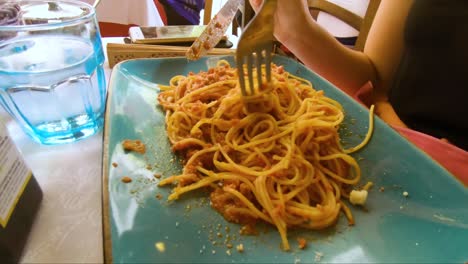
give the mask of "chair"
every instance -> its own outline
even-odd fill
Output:
[[[311,11],[322,11],[327,13],[341,20],[349,25],[358,31],[359,31],[354,49],[361,51],[363,50],[369,31],[375,16],[377,10],[380,4],[381,0],[370,0],[367,10],[363,18],[342,7],[328,1],[324,0],[308,0],[308,6]]]
[[[212,8],[213,4],[213,0],[205,0],[204,12],[203,23],[205,25],[207,25],[211,19]]]
[[[232,27],[232,33],[233,35],[237,35],[237,28],[239,27],[244,28],[247,23],[254,15],[255,14],[253,10],[249,4],[248,5],[248,0],[246,0],[246,4],[245,8],[239,9],[241,17],[241,21],[234,19]],[[204,15],[203,20],[203,24],[206,25],[208,24],[212,17],[212,12],[213,0],[205,0]],[[238,22],[240,22],[240,26],[239,24]]]
[[[155,5],[159,13],[164,24],[165,25],[169,24],[167,22],[167,18],[166,13],[164,7],[159,1],[160,0],[154,0]]]

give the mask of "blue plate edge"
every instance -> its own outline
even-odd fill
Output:
[[[109,152],[108,150],[109,142],[110,111],[109,110],[112,96],[116,73],[115,72],[119,71],[122,64],[127,61],[122,61],[115,65],[113,68],[109,79],[109,83],[107,87],[105,116],[104,121],[103,134],[102,149],[103,147],[102,156],[102,175],[101,179],[102,185],[101,187],[102,195],[101,201],[102,207],[103,245],[103,251],[104,263],[113,263],[112,244],[112,236],[111,229],[110,212],[111,208],[109,204]]]

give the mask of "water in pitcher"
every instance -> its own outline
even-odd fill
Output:
[[[101,127],[103,122],[105,94],[105,78],[102,66],[104,59],[100,41],[96,42],[99,47],[93,47],[93,44],[85,39],[71,36],[47,35],[36,36],[32,35],[25,37],[11,39],[0,44],[0,91],[4,107],[19,122],[34,139],[45,144],[51,144],[69,142],[92,135]]]

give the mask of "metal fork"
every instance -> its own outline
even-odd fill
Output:
[[[262,65],[265,64],[265,74],[267,82],[271,82],[271,55],[273,48],[274,37],[273,32],[274,27],[273,22],[273,18],[277,3],[277,0],[264,0],[261,8],[259,11],[249,23],[244,30],[239,40],[236,52],[237,67],[238,71],[240,85],[243,96],[255,95],[253,71],[253,65],[255,64],[257,71],[257,77],[258,87],[260,88],[262,84]],[[246,89],[244,65],[245,63],[247,67],[247,73],[249,85],[249,90]]]

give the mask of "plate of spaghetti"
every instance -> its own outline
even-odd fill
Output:
[[[295,61],[276,55],[272,68],[272,81],[254,89],[255,95],[241,96],[236,67],[232,57],[208,57],[192,62],[182,58],[130,60],[119,64],[113,70],[109,86],[103,148],[103,217],[105,262],[213,263],[230,262],[253,263],[368,262],[462,262],[468,261],[468,252],[462,248],[468,243],[468,190],[444,169],[386,125],[369,111],[322,78]]]

